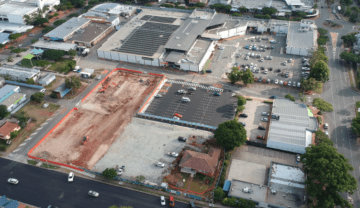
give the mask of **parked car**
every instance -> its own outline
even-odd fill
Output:
[[[168,155],[176,158],[177,156],[178,158],[179,154],[175,152],[168,152]]]
[[[212,73],[212,70],[208,70],[210,69],[206,70],[206,73]]]
[[[296,157],[296,161],[299,162],[300,162],[301,159],[300,154],[297,154]]]
[[[156,96],[155,94],[155,98],[162,98],[162,95],[161,94],[157,94]]]
[[[246,126],[246,124],[242,122],[238,122],[244,126]]]
[[[291,81],[289,81],[288,84],[288,86],[291,86]]]
[[[8,183],[13,184],[15,185],[19,183],[19,180],[18,180],[14,178],[9,178],[8,181]]]
[[[283,83],[283,81],[281,79],[279,82],[279,85],[282,85]]]
[[[258,129],[261,130],[266,130],[266,128],[262,126],[259,126]]]
[[[161,205],[164,206],[166,205],[165,198],[166,197],[162,196],[160,198]]]
[[[270,99],[276,99],[277,97],[277,95],[272,95],[274,96],[270,96]]]
[[[223,50],[225,48],[223,47],[218,47],[218,49]]]
[[[194,91],[196,91],[197,88],[195,87],[190,87],[189,90]]]
[[[268,118],[264,117],[260,119],[262,120],[261,121],[267,122],[268,120]]]
[[[176,120],[180,120],[180,118],[175,116],[173,116],[173,119]]]
[[[288,84],[285,80],[284,85],[285,86],[289,85]]]
[[[269,56],[269,60],[272,60],[274,58],[271,56]]]
[[[259,139],[264,140],[264,136],[258,135],[257,134],[257,139]]]
[[[175,201],[173,196],[170,196],[169,199],[169,205],[170,207],[174,207],[175,205]]]
[[[213,95],[215,96],[219,96],[222,95],[218,92],[214,92]]]
[[[277,78],[275,81],[275,84],[278,84],[279,82]]]
[[[270,83],[270,79],[268,79],[267,78],[266,83]]]
[[[238,116],[242,117],[246,117],[244,118],[248,117],[248,115],[243,113]]]
[[[47,108],[49,105],[49,103],[45,103],[43,106],[43,108]]]
[[[281,69],[278,69],[274,72],[281,72]]]
[[[297,84],[298,89],[299,88],[301,87],[301,83],[299,81]]]
[[[187,92],[184,90],[178,90],[178,93],[181,94],[185,94]]]
[[[43,93],[47,90],[45,89],[41,89],[40,92]]]
[[[274,69],[271,67],[270,66],[269,71],[272,71]]]
[[[163,168],[165,167],[165,164],[161,162],[157,162],[156,164],[155,162],[155,166]]]
[[[329,126],[328,123],[324,123],[324,129],[328,129]]]
[[[88,195],[94,197],[98,197],[99,195],[99,193],[91,190],[88,192]]]
[[[182,97],[181,101],[184,102],[190,102],[190,98],[186,97]]]
[[[293,82],[293,87],[296,87],[296,82]]]
[[[269,113],[267,112],[261,112],[261,115],[264,116],[269,116]]]
[[[186,142],[187,140],[187,138],[180,136],[179,135],[178,140],[181,141]]]
[[[70,172],[68,176],[68,182],[73,182],[74,178],[74,173],[72,172]]]

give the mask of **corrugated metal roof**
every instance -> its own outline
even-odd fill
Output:
[[[274,190],[279,191],[291,194],[295,194],[300,195],[305,191],[305,173],[298,167],[286,165],[278,163],[272,162],[272,166],[270,168],[270,176],[269,185],[273,191]]]
[[[166,57],[164,60],[166,61],[164,62],[172,62],[176,63],[180,61],[179,60],[183,57],[184,53],[184,52],[171,51]]]
[[[227,19],[230,16],[223,14],[221,14],[217,13],[213,18],[209,24],[208,27],[214,26],[222,24],[224,24]]]
[[[225,182],[223,188],[224,191],[229,191],[231,183],[231,181],[229,180],[225,180]]]
[[[74,17],[69,20],[43,36],[45,37],[54,38],[63,39],[70,35],[79,29],[84,25],[90,22],[91,21],[90,19]]]
[[[40,70],[38,70],[30,68],[21,67],[13,65],[2,65],[4,66],[0,66],[0,75],[6,76],[8,75],[12,77],[15,77],[21,80],[22,79],[29,79],[38,74],[40,74]]]
[[[13,91],[17,89],[15,88],[18,88],[18,86],[10,85],[6,85],[0,89],[0,98],[1,98],[7,95],[8,93]]]
[[[53,74],[51,73],[48,73],[48,74],[39,80],[39,84],[44,84],[48,82],[49,80],[53,80],[57,77]]]

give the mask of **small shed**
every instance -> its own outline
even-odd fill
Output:
[[[47,74],[39,80],[39,84],[43,86],[45,86],[49,84],[56,79],[56,76],[54,75],[55,74],[49,73]]]
[[[85,78],[89,78],[93,75],[94,71],[94,69],[85,68],[82,72],[80,72],[81,77]]]
[[[71,91],[71,88],[67,88],[64,82],[63,84],[59,86],[59,87],[54,90],[53,91],[54,95],[55,93],[57,97],[60,98],[64,97],[67,93]]]

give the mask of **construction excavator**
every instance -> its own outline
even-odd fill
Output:
[[[108,84],[106,85],[99,90],[98,92],[105,92],[106,88],[110,86],[110,84]]]
[[[85,144],[89,138],[88,136],[84,136],[83,138],[82,145],[86,145]]]

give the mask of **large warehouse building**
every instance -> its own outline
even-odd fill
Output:
[[[305,148],[312,144],[312,137],[314,132],[318,129],[318,125],[317,120],[313,115],[306,105],[297,103],[283,98],[279,98],[274,100],[272,110],[272,116],[276,117],[276,119],[271,119],[270,124],[268,135],[267,143],[267,147],[302,154],[306,152]]]

